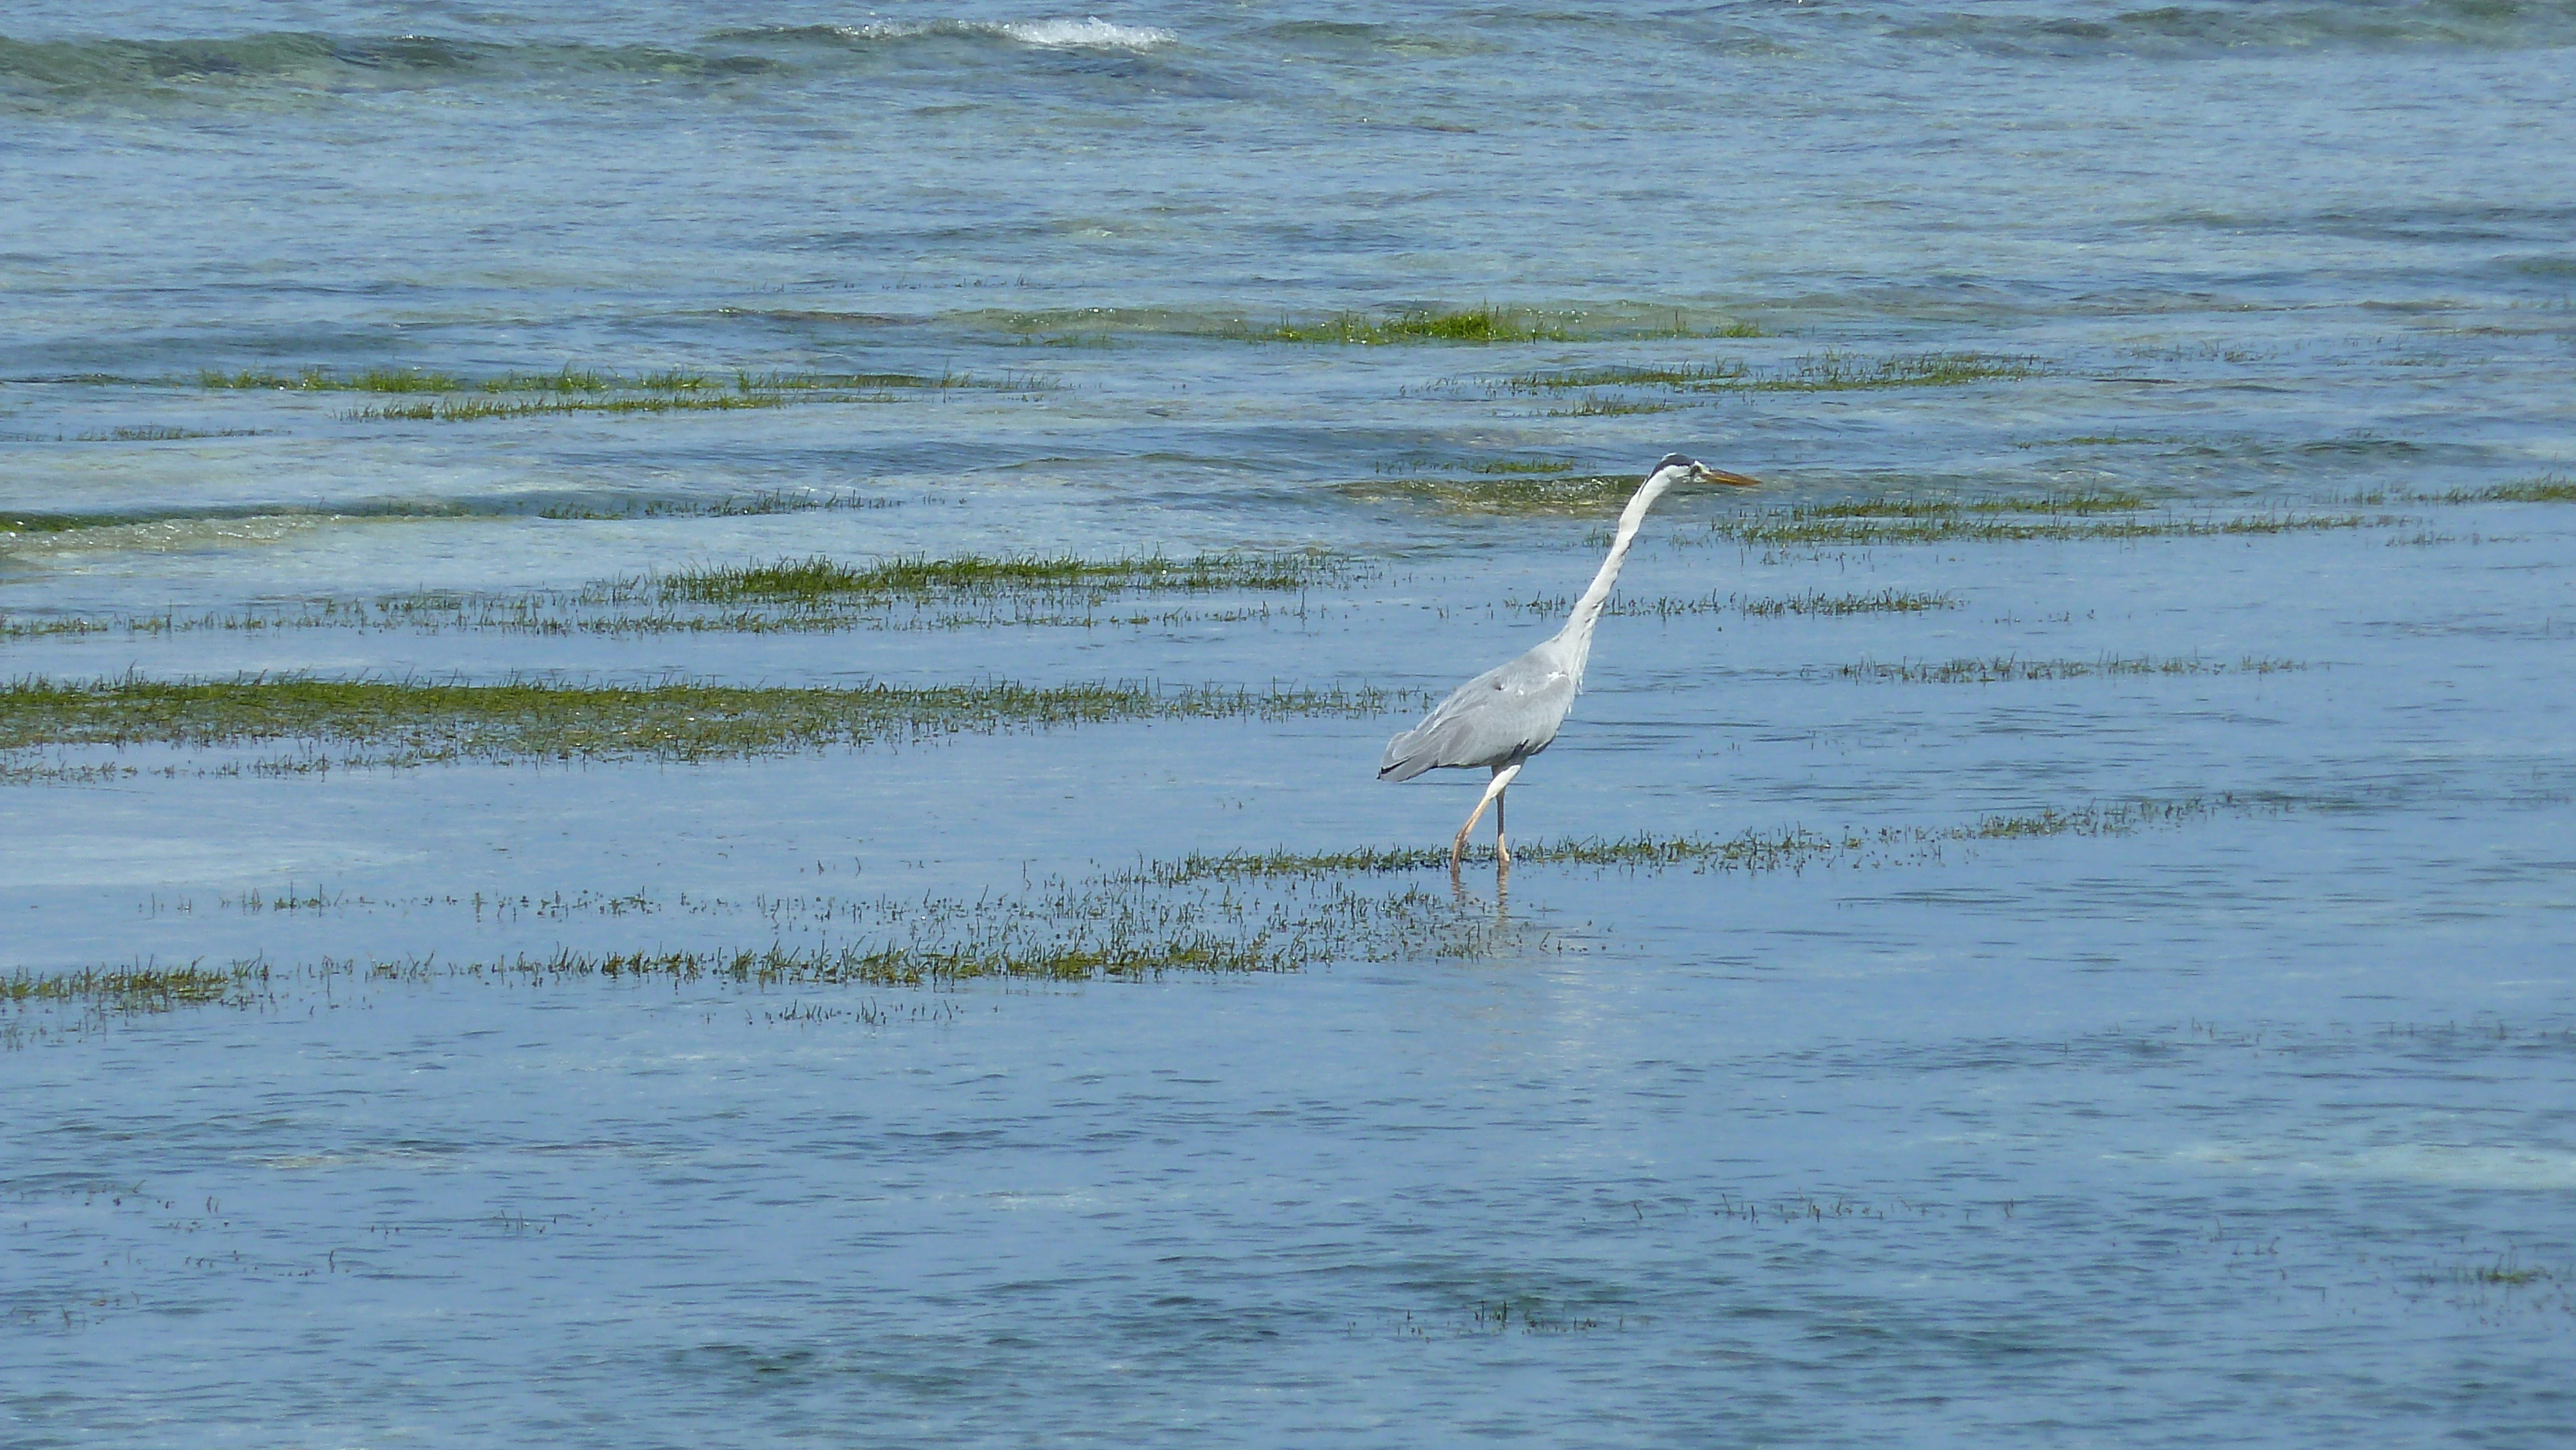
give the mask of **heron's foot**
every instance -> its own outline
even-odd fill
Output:
[[[1512,857],[1504,840],[1498,834],[1496,846],[1498,869],[1507,873],[1512,864]]]

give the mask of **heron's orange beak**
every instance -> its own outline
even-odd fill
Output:
[[[1712,482],[1729,486],[1749,488],[1762,486],[1761,481],[1749,476],[1707,467],[1702,465],[1698,476],[1701,481]]]

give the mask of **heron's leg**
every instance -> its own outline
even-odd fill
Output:
[[[1491,789],[1494,797],[1494,809],[1497,823],[1496,846],[1499,870],[1508,872],[1511,862],[1506,840],[1504,825],[1504,810],[1508,785],[1515,779],[1523,766],[1516,762],[1496,769]]]
[[[1521,768],[1516,762],[1510,765],[1494,767],[1491,781],[1453,841],[1452,862],[1453,875],[1458,871],[1468,837],[1489,805],[1493,804]]]

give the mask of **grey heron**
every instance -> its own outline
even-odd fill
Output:
[[[1469,835],[1489,804],[1495,809],[1498,870],[1508,870],[1510,859],[1504,833],[1502,797],[1527,760],[1553,742],[1579,691],[1595,628],[1647,512],[1668,490],[1684,482],[1710,482],[1739,487],[1757,486],[1759,480],[1713,468],[1675,452],[1656,465],[1622,511],[1608,555],[1558,633],[1516,658],[1467,681],[1416,725],[1389,742],[1377,773],[1381,780],[1404,781],[1436,768],[1488,768],[1491,780],[1452,843],[1452,876],[1458,871]]]

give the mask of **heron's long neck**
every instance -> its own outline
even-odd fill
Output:
[[[1597,621],[1608,601],[1625,560],[1634,543],[1644,517],[1664,489],[1651,477],[1630,500],[1620,516],[1612,546],[1591,583],[1576,603],[1558,638],[1571,646],[1571,671],[1579,685]]]

